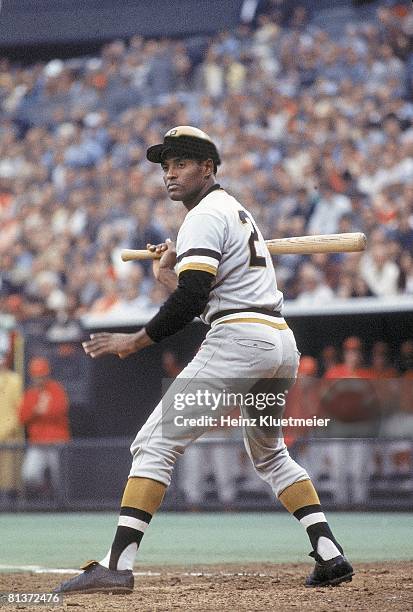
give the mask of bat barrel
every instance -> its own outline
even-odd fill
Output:
[[[326,253],[353,252],[359,252],[365,250],[367,242],[366,237],[362,232],[350,233],[308,236],[279,239],[266,241],[267,246],[271,254],[303,254]]]

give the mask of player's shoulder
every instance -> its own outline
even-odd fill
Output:
[[[217,188],[206,195],[197,206],[196,206],[189,212],[187,216],[195,216],[208,214],[215,217],[224,218],[239,206],[234,197],[229,194],[225,189]]]

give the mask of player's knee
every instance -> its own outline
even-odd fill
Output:
[[[160,469],[165,470],[172,471],[176,461],[183,453],[183,448],[170,444],[166,441],[160,440],[148,440],[142,439],[138,436],[131,446],[131,452],[133,459],[133,464],[141,466],[144,465],[155,466]]]
[[[252,462],[255,469],[259,476],[265,480],[266,480],[269,474],[280,473],[284,471],[286,465],[288,465],[292,460],[286,447],[276,450],[272,450],[259,456],[252,456]]]
[[[141,477],[150,478],[161,482],[168,486],[170,484],[174,467],[179,453],[173,449],[155,445],[145,445],[138,446],[134,446],[133,453],[133,459],[129,477]]]

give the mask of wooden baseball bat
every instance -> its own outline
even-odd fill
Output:
[[[359,232],[354,233],[349,233],[318,235],[304,236],[267,240],[266,243],[269,252],[276,255],[285,254],[303,254],[326,253],[353,252],[359,252],[365,250],[367,242],[365,234]],[[125,261],[154,259],[158,259],[162,255],[146,250],[141,250],[123,249],[121,253],[121,259]]]

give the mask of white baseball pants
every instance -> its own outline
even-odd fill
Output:
[[[260,379],[275,379],[275,386],[279,380],[280,389],[286,390],[285,386],[291,385],[297,374],[299,357],[293,332],[289,329],[276,329],[268,324],[252,322],[232,323],[227,322],[214,325],[208,333],[197,354],[171,385],[145,424],[138,433],[131,447],[133,459],[130,477],[146,477],[163,483],[168,486],[176,459],[184,453],[186,447],[210,428],[206,425],[176,425],[176,416],[195,418],[210,415],[218,419],[232,409],[220,406],[214,410],[196,403],[180,411],[176,409],[176,394],[195,394],[198,389],[207,389],[211,392],[220,393],[224,389],[245,393]],[[257,473],[272,489],[276,497],[286,488],[295,482],[309,478],[308,473],[290,457],[280,430],[268,428],[263,432],[258,426],[243,426],[243,437],[246,449]],[[283,410],[275,407],[273,416],[280,417]],[[248,415],[244,407],[240,406],[243,415]],[[283,318],[273,319],[283,324]]]

